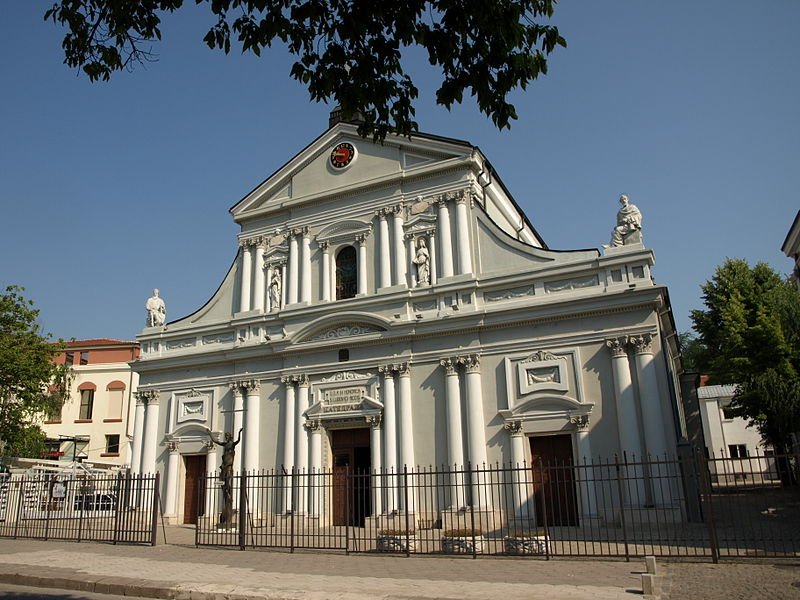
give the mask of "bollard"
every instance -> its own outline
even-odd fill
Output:
[[[647,573],[642,573],[642,588],[644,596],[654,596],[656,592],[655,589],[655,575]]]
[[[646,556],[645,559],[646,567],[646,571],[648,574],[657,575],[657,571],[656,558],[655,556]]]

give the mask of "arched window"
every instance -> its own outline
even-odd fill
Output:
[[[356,251],[353,246],[346,246],[339,251],[336,256],[336,298],[337,300],[355,297],[357,293],[357,264]]]

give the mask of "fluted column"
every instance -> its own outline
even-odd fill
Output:
[[[297,400],[295,449],[295,463],[298,475],[298,480],[296,484],[297,494],[297,513],[305,514],[307,510],[308,470],[308,453],[309,437],[305,425],[304,413],[309,408],[309,379],[304,375],[299,379]]]
[[[262,312],[264,311],[265,297],[265,282],[264,259],[264,240],[260,238],[256,242],[254,250],[255,255],[254,266],[255,276],[253,309]]]
[[[310,250],[310,240],[308,226],[301,229],[302,238],[301,253],[301,265],[300,267],[302,274],[301,278],[300,301],[304,303],[311,303],[311,282],[312,280]]]
[[[387,209],[382,209],[377,212],[379,220],[380,266],[379,271],[379,288],[389,287],[391,283],[390,241],[389,236],[389,228],[387,220]]]
[[[331,271],[330,252],[329,241],[323,241],[319,243],[319,245],[322,252],[322,267],[321,298],[323,302],[329,302],[331,299]]]
[[[486,489],[486,479],[483,470],[487,468],[487,459],[484,410],[482,392],[482,382],[480,368],[480,358],[477,354],[464,357],[467,413],[467,423],[469,458],[473,470],[478,470],[473,473],[471,488],[472,492],[471,499],[472,506],[491,507],[491,502],[490,490]]]
[[[245,416],[244,437],[243,441],[244,451],[244,456],[243,463],[245,471],[254,471],[259,468],[260,412],[260,382],[256,380],[243,382],[242,386],[246,392]]]
[[[529,510],[528,501],[532,491],[528,489],[528,473],[529,466],[525,464],[524,443],[525,438],[521,421],[511,421],[504,423],[504,428],[509,433],[511,441],[512,481],[512,499],[515,518],[522,519],[531,516],[534,512]]]
[[[310,464],[309,468],[310,476],[309,482],[310,482],[309,496],[310,504],[310,515],[316,517],[321,516],[322,510],[324,493],[325,477],[322,467],[322,432],[321,425],[319,420],[309,420],[304,424],[310,435]]]
[[[136,403],[134,420],[132,452],[131,461],[131,473],[138,476],[141,472],[142,454],[144,434],[145,401],[143,396],[139,393],[135,393]]]
[[[358,244],[358,263],[357,267],[358,271],[357,286],[357,291],[358,295],[367,295],[367,259],[366,238],[366,234],[359,234],[355,237]]]
[[[449,468],[454,471],[451,483],[453,496],[450,500],[452,508],[457,509],[466,506],[463,471],[464,467],[464,451],[462,429],[461,395],[457,363],[449,357],[440,361],[445,370],[446,386],[446,425]]]
[[[245,312],[250,310],[252,270],[252,264],[251,247],[249,239],[241,242],[242,264],[242,268],[240,292],[240,301],[239,312]]]
[[[399,396],[398,407],[400,431],[400,464],[401,468],[405,467],[410,472],[416,472],[416,465],[414,445],[410,366],[407,362],[399,366],[398,377],[398,388]],[[414,512],[416,504],[414,478],[410,474],[408,479],[410,487],[406,494],[408,501],[408,506],[402,507],[409,512]]]
[[[393,233],[394,243],[393,247],[394,259],[394,267],[393,271],[394,275],[393,285],[406,285],[406,258],[404,242],[403,223],[403,205],[398,205],[392,208],[393,222]]]
[[[380,366],[379,370],[383,375],[382,393],[384,405],[383,419],[384,423],[384,461],[386,473],[386,512],[390,513],[398,509],[397,477],[398,467],[397,461],[398,455],[396,432],[397,428],[397,418],[395,400],[395,393],[394,372],[392,366]]]
[[[219,480],[214,479],[208,481],[206,492],[206,514],[210,514],[219,510],[220,506],[219,500],[220,490],[219,486],[214,484]],[[206,456],[206,475],[211,474],[216,476],[218,467],[218,459],[217,446],[210,439],[205,446],[207,451]]]
[[[472,273],[471,249],[469,231],[469,223],[467,202],[470,194],[466,191],[462,191],[456,198],[456,220],[457,236],[458,258],[459,274]]]
[[[283,468],[286,472],[285,482],[284,511],[288,513],[293,509],[291,481],[291,475],[295,466],[295,410],[296,406],[295,377],[289,376],[280,378],[285,387],[285,413],[283,431]]]
[[[643,460],[641,437],[639,431],[639,424],[627,352],[628,341],[627,337],[606,340],[606,344],[612,355],[612,365],[618,426],[621,449],[628,461],[639,461]],[[640,465],[633,465],[628,471],[628,477],[633,481],[628,481],[628,505],[632,505],[645,503],[647,499],[643,471]]]
[[[438,230],[440,234],[440,255],[441,259],[439,276],[444,277],[448,277],[452,276],[454,272],[453,267],[452,242],[449,211],[447,204],[448,199],[446,195],[443,195],[438,198]]]
[[[661,404],[652,345],[653,338],[652,334],[642,334],[628,338],[634,349],[634,360],[637,374],[639,398],[643,424],[645,448],[649,456],[651,481],[654,502],[660,505],[671,504],[672,498],[670,486],[672,479],[667,460],[669,452],[666,429],[672,422],[665,420]]]
[[[381,447],[382,439],[382,419],[380,415],[375,415],[366,417],[367,422],[370,426],[371,435],[370,438],[371,458],[372,472],[371,480],[372,498],[372,516],[377,516],[383,513],[383,476]]]
[[[156,472],[156,457],[158,441],[159,392],[156,390],[148,390],[140,393],[145,394],[146,402],[144,431],[145,435],[143,446],[143,452],[141,470],[142,474],[152,474]]]
[[[233,424],[232,433],[234,440],[238,438],[240,430],[243,430],[244,408],[244,396],[241,382],[235,382],[230,385],[233,395]],[[242,452],[235,452],[234,457],[234,473],[242,472]]]
[[[438,265],[437,252],[437,240],[435,230],[431,230],[429,233],[430,268],[430,281],[431,285],[435,285],[438,279],[437,274]]]
[[[286,261],[282,261],[280,266],[281,268],[281,306],[276,308],[276,311],[286,306],[288,299],[288,288],[287,284],[288,274],[288,270]]]
[[[585,416],[573,416],[570,421],[575,425],[578,456],[578,465],[575,478],[581,503],[581,518],[593,518],[597,516],[594,470],[592,458],[592,451],[589,436],[589,418]]]
[[[169,456],[168,460],[165,486],[166,488],[166,495],[164,511],[164,516],[169,517],[177,517],[177,501],[179,460],[180,456],[177,444],[173,441],[168,443]]]
[[[299,230],[293,230],[289,232],[289,254],[288,281],[284,280],[284,285],[288,286],[288,291],[287,304],[296,304],[298,300],[299,274],[298,270],[299,265],[298,246],[297,236],[299,235]]]

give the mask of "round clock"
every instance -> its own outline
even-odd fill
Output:
[[[330,157],[330,162],[333,167],[337,169],[344,169],[353,161],[356,155],[356,150],[354,146],[347,142],[342,142],[335,146],[331,152]]]

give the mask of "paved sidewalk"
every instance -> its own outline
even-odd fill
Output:
[[[0,539],[0,581],[24,585],[91,591],[114,595],[193,600],[247,600],[257,598],[272,600],[455,600],[500,599],[551,600],[613,600],[641,598],[643,562],[554,559],[550,561],[486,557],[478,559],[420,556],[410,557],[277,552],[195,548],[190,529],[167,528],[168,542],[155,547],[125,546],[85,543]],[[764,600],[800,599],[800,562],[734,564],[660,563],[658,581],[662,599],[733,600]]]

